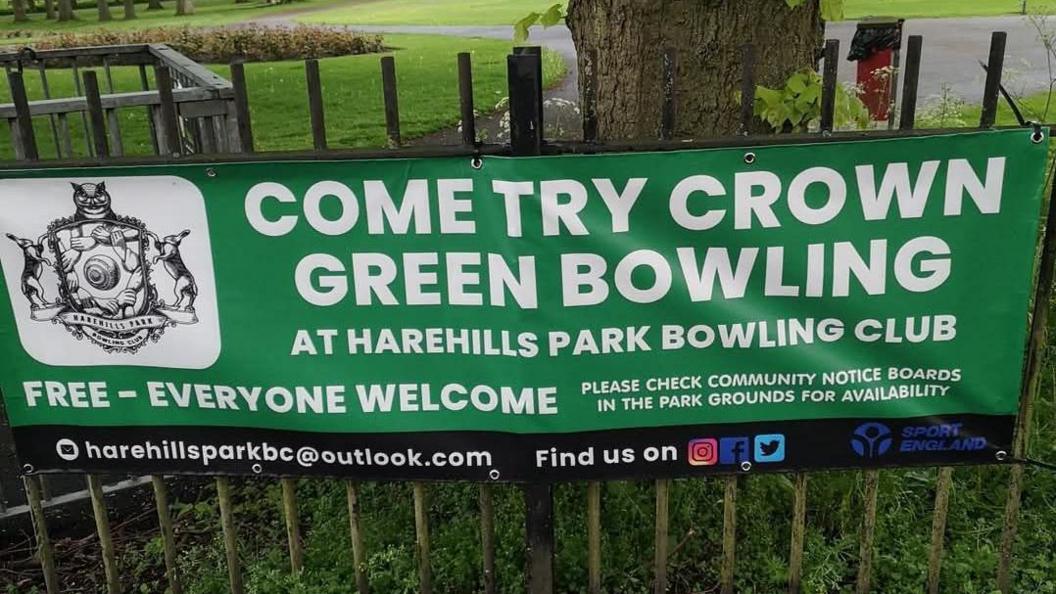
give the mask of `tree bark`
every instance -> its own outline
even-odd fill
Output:
[[[176,14],[177,16],[194,14],[194,7],[193,0],[177,0],[176,5]]]
[[[58,21],[63,22],[69,21],[73,19],[73,0],[58,0]]]
[[[135,9],[134,0],[123,0],[124,20],[136,19],[136,14]]]
[[[741,81],[741,46],[747,42],[756,45],[756,84],[781,87],[790,75],[799,70],[816,67],[824,32],[818,0],[811,0],[793,9],[780,0],[569,0],[567,21],[578,53],[579,71],[584,74],[591,65],[595,71],[598,137],[603,140],[654,140],[659,138],[663,100],[663,55],[666,49],[675,50],[675,112],[673,138],[692,138],[735,134],[739,125],[739,104],[735,97]],[[597,64],[586,65],[589,52],[596,52]],[[586,77],[580,76],[581,99]]]
[[[26,7],[25,0],[12,0],[13,19],[15,23],[25,22],[28,20],[26,12]]]
[[[163,9],[163,7],[160,0],[148,0],[148,5],[147,10],[154,10]]]
[[[106,0],[97,0],[98,20],[102,22],[103,21],[108,21],[112,20],[112,18],[108,4]]]
[[[54,19],[56,17],[54,0],[44,0],[45,12],[45,18],[49,20]]]

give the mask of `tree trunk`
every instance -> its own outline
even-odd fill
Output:
[[[666,49],[675,50],[675,114],[674,137],[693,138],[735,134],[739,124],[739,104],[735,97],[741,81],[741,46],[747,42],[756,45],[756,84],[781,87],[790,75],[799,70],[816,67],[824,32],[818,0],[811,0],[793,9],[781,0],[569,0],[567,21],[578,53],[579,72],[586,73],[588,52],[596,52],[596,93],[598,136],[605,140],[656,140],[660,133],[663,98],[663,55]],[[581,96],[586,76],[580,76]]]
[[[97,0],[98,20],[101,21],[110,21],[112,18],[108,4],[106,0]]]
[[[177,0],[176,5],[176,14],[177,16],[194,14],[194,7],[193,0]]]
[[[136,19],[136,14],[135,9],[134,0],[123,0],[124,20]]]
[[[58,0],[58,21],[63,22],[69,21],[73,19],[73,0]]]
[[[12,0],[13,19],[15,23],[25,22],[28,20],[26,10],[25,0]]]
[[[45,18],[49,20],[56,18],[54,0],[45,0],[44,4],[45,8]]]
[[[148,5],[147,10],[156,10],[163,9],[163,7],[160,0],[148,0]]]

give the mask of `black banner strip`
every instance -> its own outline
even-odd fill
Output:
[[[896,419],[838,419],[656,427],[559,434],[524,434],[466,431],[354,434],[320,433],[249,428],[160,426],[134,427],[27,426],[12,428],[20,460],[27,472],[64,472],[295,476],[323,476],[376,480],[558,481],[680,477],[737,472],[755,472],[997,463],[1009,451],[1015,416],[963,415]]]

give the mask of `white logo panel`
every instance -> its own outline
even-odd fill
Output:
[[[59,366],[124,365],[195,369],[209,368],[217,359],[221,349],[214,273],[204,198],[196,186],[183,178],[171,176],[0,180],[0,260],[21,343],[29,355],[41,363]]]

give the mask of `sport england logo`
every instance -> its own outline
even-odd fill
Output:
[[[128,177],[103,180],[6,180],[0,184],[0,229],[9,241],[3,241],[0,258],[23,346],[38,362],[55,365],[127,364],[187,368],[208,368],[219,354],[219,335],[208,228],[202,196],[192,183],[177,177]]]
[[[883,455],[891,448],[893,441],[893,435],[889,427],[883,424],[875,422],[868,422],[860,425],[853,431],[850,441],[851,447],[857,455],[866,458],[875,458]]]

